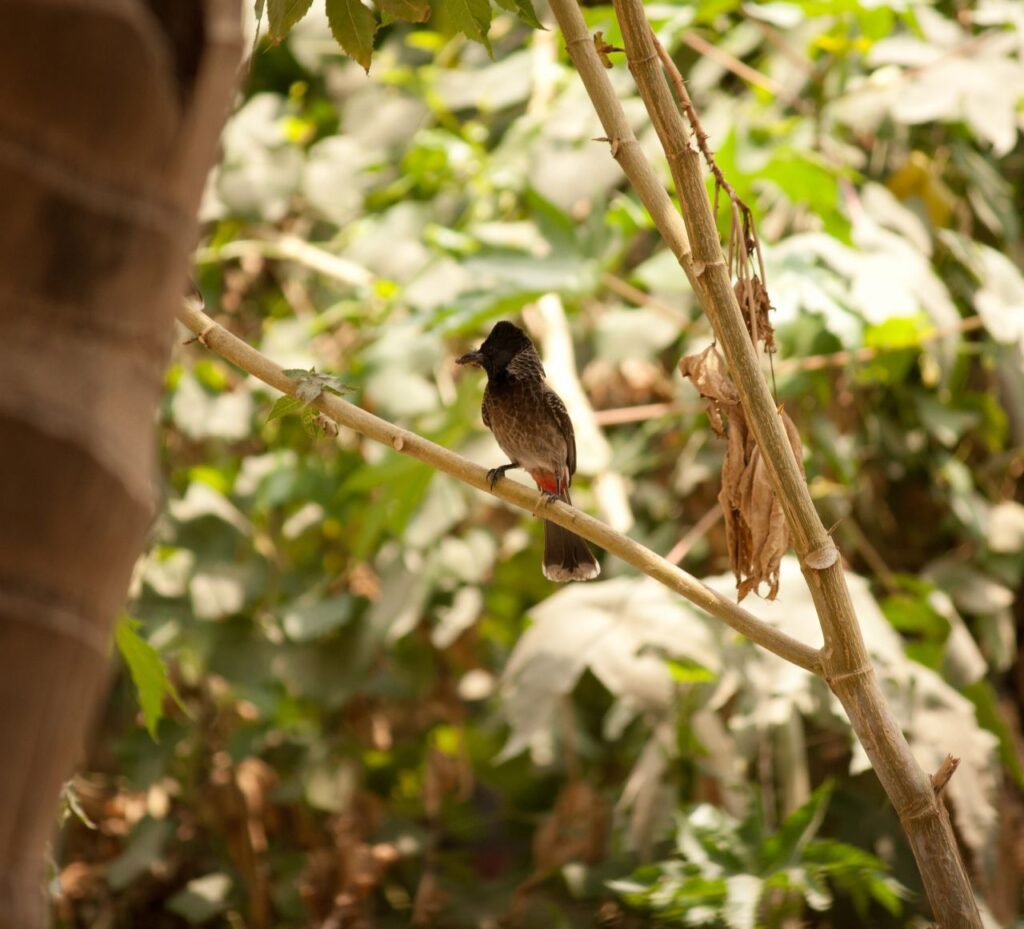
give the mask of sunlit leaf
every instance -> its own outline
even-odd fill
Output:
[[[163,661],[158,653],[137,631],[142,623],[123,613],[115,625],[115,642],[135,685],[146,728],[152,738],[156,740],[158,725],[164,714],[163,705],[165,698],[170,697],[184,710],[184,706],[173,683],[169,678]]]
[[[417,23],[426,21],[430,15],[430,5],[428,0],[376,0],[377,4],[381,10],[396,19]]]
[[[283,395],[277,399],[270,413],[267,418],[268,422],[299,410],[303,405],[303,401],[298,398],[287,395]]]
[[[469,38],[482,44],[491,52],[491,48],[488,33],[492,17],[492,8],[488,0],[437,0],[435,9],[453,32],[461,32]]]
[[[306,15],[312,4],[312,0],[265,0],[267,10],[270,33],[273,38],[279,40],[285,37],[294,25]],[[258,19],[263,5],[263,0],[258,0],[257,13]]]
[[[543,29],[544,27],[539,20],[533,7],[532,0],[497,0],[499,6],[517,15],[524,22],[536,29]]]
[[[368,72],[371,64],[374,39],[378,24],[372,12],[358,0],[326,0],[326,11],[332,34],[344,50]]]

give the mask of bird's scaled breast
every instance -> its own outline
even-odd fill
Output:
[[[515,382],[497,389],[488,388],[483,400],[491,428],[500,447],[514,461],[527,470],[538,469],[558,472],[565,465],[567,454],[566,440],[543,397],[544,385],[540,382]]]

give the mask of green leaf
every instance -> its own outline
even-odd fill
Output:
[[[298,398],[287,395],[283,395],[277,399],[270,413],[267,418],[268,422],[285,416],[291,413],[295,412],[303,406],[303,402]]]
[[[293,26],[301,20],[309,10],[312,4],[312,0],[266,0],[270,33],[272,38],[279,41],[287,35]],[[261,13],[259,0],[257,4],[257,19]]]
[[[364,68],[368,73],[371,63],[374,36],[378,27],[377,21],[373,13],[357,0],[326,0],[326,11],[331,32],[344,51]]]
[[[484,45],[489,54],[493,54],[487,33],[492,19],[492,8],[487,0],[438,0],[437,9],[443,13],[450,28],[454,31],[461,32],[469,38]]]
[[[428,0],[376,0],[377,5],[382,12],[393,18],[415,23],[425,22],[430,17],[430,6]]]
[[[718,677],[715,673],[694,661],[683,659],[666,659],[666,665],[673,680],[683,683],[697,684],[715,681]]]
[[[540,22],[533,7],[531,0],[497,0],[498,5],[510,12],[515,13],[522,21],[536,29],[542,29],[546,28]]]
[[[849,221],[840,210],[839,181],[840,170],[804,152],[780,146],[771,159],[758,174],[758,179],[775,183],[793,203],[807,206],[811,212],[822,220],[828,233],[843,240],[848,233]]]
[[[287,369],[283,372],[292,380],[297,383],[295,397],[304,407],[312,402],[325,392],[340,396],[351,388],[339,381],[335,376],[319,373],[314,368],[308,371],[301,369]]]
[[[763,853],[765,862],[770,868],[778,868],[799,861],[802,854],[821,826],[834,786],[832,782],[826,781],[813,792],[807,802],[789,815],[765,845]]]
[[[911,596],[900,592],[889,596],[880,601],[881,609],[893,627],[902,633],[920,635],[927,639],[944,642],[950,631],[949,621],[938,612],[927,600],[927,594],[920,596]]]
[[[159,654],[137,631],[142,624],[125,613],[119,617],[115,630],[115,640],[117,647],[129,670],[130,675],[136,687],[147,730],[155,741],[159,722],[163,717],[163,703],[165,696],[171,696],[184,711],[184,706],[173,684],[167,676],[166,668]]]

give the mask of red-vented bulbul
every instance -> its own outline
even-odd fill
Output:
[[[484,368],[488,378],[482,405],[483,423],[489,427],[502,450],[510,457],[510,463],[490,471],[488,476],[491,487],[509,469],[522,468],[530,474],[541,491],[570,503],[569,489],[576,466],[576,450],[573,426],[563,402],[544,380],[545,374],[540,358],[527,334],[510,322],[497,322],[479,350],[466,353],[456,360],[460,364],[471,364]],[[584,539],[545,519],[544,575],[552,581],[588,580],[599,576],[600,568]]]

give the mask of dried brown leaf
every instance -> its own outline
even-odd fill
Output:
[[[751,278],[737,280],[735,287],[735,295],[752,341],[756,345],[758,341],[764,341],[765,352],[772,353],[777,351],[774,335],[774,329],[769,317],[771,306],[767,291],[759,276],[755,275]]]
[[[723,360],[713,343],[699,354],[686,356],[679,361],[679,368],[683,376],[691,379],[701,396],[708,400],[730,407],[739,406],[739,394],[728,373]]]
[[[708,415],[711,427],[719,437],[725,436],[725,426],[722,416],[722,412],[732,417],[734,409],[739,411],[739,395],[726,370],[724,363],[715,346],[711,345],[702,352],[696,355],[685,356],[679,363],[679,368],[682,375],[690,379],[703,398],[708,401]]]
[[[711,346],[699,355],[688,356],[680,361],[680,372],[691,380],[708,403],[708,414],[712,427],[719,435],[726,434],[728,443],[722,471],[722,484],[719,499],[723,511],[730,562],[737,579],[738,599],[742,600],[750,591],[757,591],[763,582],[768,584],[767,599],[774,599],[778,594],[779,566],[788,544],[788,531],[783,511],[770,480],[770,475],[750,430],[736,390],[717,351]],[[802,470],[802,448],[798,432],[787,414],[780,410],[785,431]],[[728,415],[728,431],[724,427],[722,412]]]

